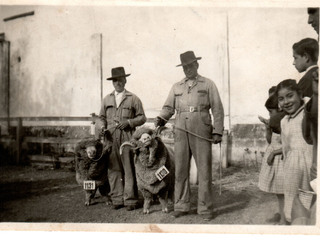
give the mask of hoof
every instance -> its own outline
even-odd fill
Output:
[[[112,205],[112,201],[111,200],[107,200],[106,203],[106,205]]]
[[[162,212],[167,213],[169,212],[167,207],[165,208],[164,209],[163,207]]]
[[[89,200],[88,202],[87,200],[85,203],[85,206],[89,206],[90,204]]]
[[[149,214],[149,209],[144,209],[143,212],[145,214]]]

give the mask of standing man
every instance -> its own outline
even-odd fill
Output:
[[[215,144],[220,143],[222,139],[224,118],[224,111],[217,88],[213,81],[198,74],[198,60],[202,57],[195,57],[194,51],[189,51],[180,55],[181,63],[177,66],[182,66],[186,77],[179,82],[175,83],[172,88],[159,116],[156,119],[155,126],[163,126],[173,116],[176,110],[175,125],[175,143],[174,147],[175,151],[175,190],[174,211],[172,215],[177,218],[187,214],[190,210],[190,196],[189,173],[191,156],[194,156],[198,171],[199,180],[198,199],[198,206],[197,213],[201,215],[203,219],[208,221],[213,218],[212,174],[212,158],[211,141]],[[209,110],[211,109],[214,119],[213,126]]]
[[[126,74],[123,67],[112,68],[112,77],[106,79],[112,81],[115,90],[104,98],[101,106],[100,115],[104,122],[105,128],[108,128],[112,135],[113,141],[112,151],[110,155],[108,170],[108,176],[110,184],[110,196],[115,210],[126,206],[127,210],[130,211],[136,209],[138,202],[138,192],[136,183],[132,152],[128,147],[124,147],[122,155],[120,156],[119,150],[122,143],[130,140],[133,133],[136,127],[142,125],[146,122],[146,118],[142,104],[138,97],[125,89],[126,79],[131,74]]]

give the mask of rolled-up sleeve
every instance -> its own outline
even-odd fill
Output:
[[[210,81],[209,90],[209,95],[210,105],[213,117],[213,129],[212,133],[214,134],[218,134],[223,135],[224,125],[224,111],[223,107],[218,90],[214,82]]]

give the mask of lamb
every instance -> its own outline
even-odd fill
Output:
[[[111,141],[105,141],[103,145],[99,139],[89,138],[90,139],[85,139],[78,143],[75,150],[76,154],[76,162],[75,166],[76,172],[76,180],[79,185],[84,187],[85,195],[85,206],[91,205],[92,200],[94,197],[98,188],[100,193],[100,194],[106,198],[106,203],[110,205],[111,201],[108,196],[110,189],[107,172],[108,168],[108,156],[110,152],[111,148]]]

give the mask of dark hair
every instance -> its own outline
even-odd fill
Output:
[[[276,86],[272,86],[268,91],[269,96],[270,95],[274,93],[275,93],[276,89]]]
[[[318,10],[320,9],[318,8],[308,8],[307,10],[308,14],[313,14]]]
[[[299,88],[297,83],[296,80],[291,79],[287,79],[282,81],[277,85],[275,93],[278,97],[278,93],[281,89],[286,88],[291,90],[294,91],[299,92],[297,93],[301,94],[301,89]]]
[[[315,39],[309,38],[305,38],[294,44],[293,45],[293,49],[298,55],[303,56],[304,54],[308,54],[308,55],[313,62],[317,62],[318,61],[319,47],[318,43]]]

